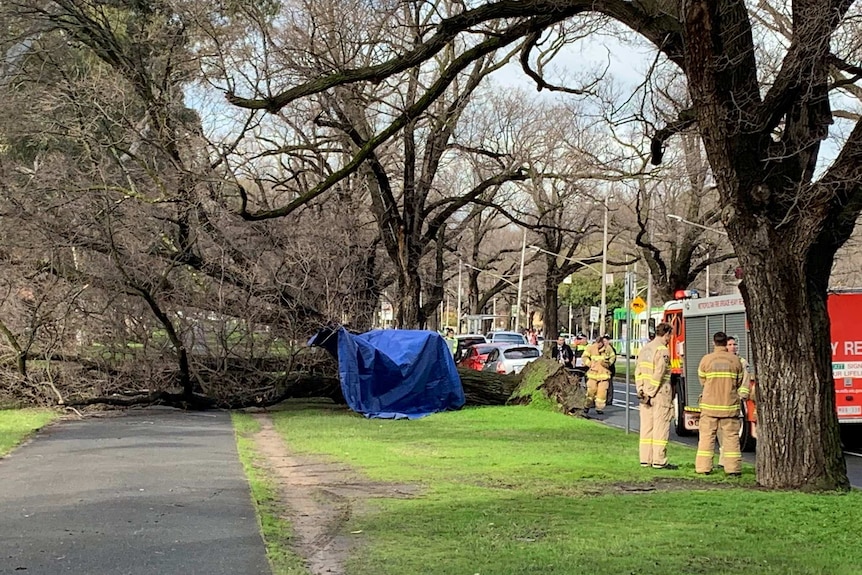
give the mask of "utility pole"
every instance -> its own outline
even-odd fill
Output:
[[[525,227],[523,231],[522,251],[521,255],[518,288],[516,309],[515,326],[514,331],[519,331],[520,323],[520,313],[523,289],[524,268],[525,262],[526,240],[526,235],[527,231]]]
[[[602,258],[601,298],[600,313],[600,324],[599,335],[606,333],[606,323],[607,307],[606,303],[607,291],[606,283],[607,273],[608,228],[608,214],[609,210],[608,203],[608,195],[604,200],[604,216],[603,235]]]

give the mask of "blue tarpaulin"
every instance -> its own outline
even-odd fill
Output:
[[[335,330],[328,328],[322,330],[309,340],[309,344],[323,347],[335,355],[338,361],[342,392],[350,408],[369,417],[380,418],[418,418],[436,412],[463,407],[465,399],[460,379],[446,341],[437,332],[414,330],[376,330],[356,335],[340,327]]]

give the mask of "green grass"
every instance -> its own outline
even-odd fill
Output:
[[[0,456],[5,455],[34,432],[50,422],[58,416],[56,412],[44,409],[10,409],[8,410],[0,410]]]
[[[616,363],[616,377],[622,378],[624,379],[627,372],[630,364],[622,357],[618,357],[618,363]],[[632,383],[633,381],[633,372],[632,374]],[[632,365],[634,362],[632,360]]]
[[[862,546],[862,532],[856,525],[862,513],[862,494],[807,494],[760,491],[754,487],[754,470],[745,465],[742,479],[727,479],[721,473],[705,478],[694,476],[694,450],[678,445],[670,446],[670,460],[682,464],[679,471],[661,472],[638,467],[636,435],[532,407],[494,407],[438,414],[416,421],[367,420],[347,411],[305,404],[272,415],[275,423],[293,450],[351,464],[374,481],[419,482],[424,488],[421,495],[407,500],[376,500],[359,508],[350,521],[350,531],[361,531],[362,543],[349,566],[349,575],[396,574],[599,574],[862,574],[857,550]]]
[[[263,464],[263,460],[255,450],[250,436],[259,430],[259,425],[249,414],[233,413],[232,418],[236,433],[239,456],[249,482],[253,500],[259,519],[269,561],[274,575],[307,575],[303,560],[290,551],[292,532],[289,522],[284,519],[285,510],[280,500],[277,486]]]

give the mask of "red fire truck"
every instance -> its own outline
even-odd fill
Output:
[[[671,358],[671,380],[675,387],[674,406],[675,429],[678,435],[688,435],[697,432],[700,414],[698,402],[702,389],[697,373],[701,358],[712,350],[712,335],[720,330],[737,339],[739,355],[748,360],[753,371],[755,364],[751,344],[750,331],[741,294],[704,298],[691,297],[696,293],[679,290],[675,295],[678,299],[666,303],[663,320],[672,326],[672,335],[669,347]],[[835,381],[837,410],[840,423],[862,423],[862,290],[844,290],[831,292],[826,303],[830,318],[834,377]],[[740,444],[744,451],[754,450],[757,434],[757,418],[755,402],[750,400],[743,402]]]

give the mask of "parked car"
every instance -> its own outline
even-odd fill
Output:
[[[458,365],[463,368],[481,371],[484,367],[489,353],[500,344],[493,344],[481,343],[472,345],[466,349],[460,362]]]
[[[496,331],[488,333],[485,337],[488,343],[505,343],[526,344],[530,344],[522,333],[507,331]]]
[[[467,349],[471,346],[477,344],[486,343],[486,337],[480,334],[460,334],[455,336],[457,343],[457,347],[454,355],[454,359],[456,364],[462,360]]]
[[[525,365],[540,358],[541,352],[538,347],[526,344],[502,344],[494,347],[489,353],[482,371],[493,371],[500,374],[520,373]]]

